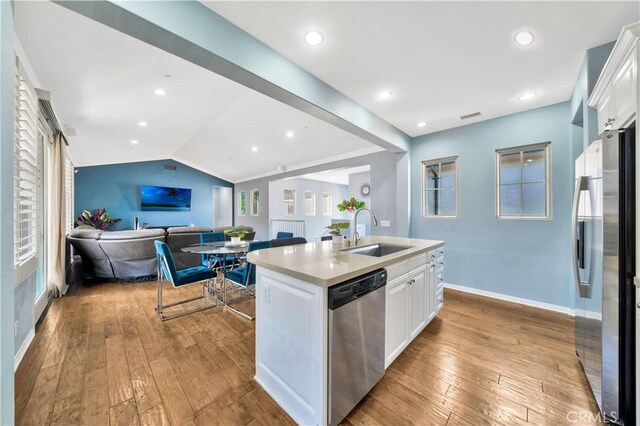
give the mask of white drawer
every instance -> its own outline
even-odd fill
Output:
[[[438,310],[440,310],[443,306],[444,299],[443,298],[443,291],[444,290],[440,289],[436,292],[436,305]]]
[[[390,265],[385,268],[387,272],[387,282],[391,281],[403,275],[412,271],[411,259],[407,259],[394,264]]]
[[[444,260],[444,246],[440,247],[435,250],[436,254],[436,259],[439,259]]]
[[[411,270],[413,270],[421,267],[426,265],[428,261],[427,252],[425,252],[411,258],[410,257]]]

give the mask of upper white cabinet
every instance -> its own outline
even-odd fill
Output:
[[[604,130],[621,128],[630,123],[637,113],[638,93],[637,81],[638,73],[638,41],[640,37],[640,22],[624,27],[614,47],[610,56],[606,63],[590,97],[588,104],[591,108],[596,108],[598,115],[598,130],[601,134]]]

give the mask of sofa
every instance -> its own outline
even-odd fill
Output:
[[[223,232],[231,227],[212,228],[206,227],[171,227],[167,229],[151,229],[120,231],[104,231],[85,226],[81,226],[71,231],[66,239],[82,259],[83,278],[105,281],[137,281],[154,279],[157,273],[154,241],[159,240],[167,243],[171,250],[178,269],[200,265],[201,260],[200,256],[182,252],[181,248],[200,243],[200,234],[211,232]],[[240,226],[232,229],[243,230],[248,232],[245,239],[251,240],[255,234],[252,227]]]

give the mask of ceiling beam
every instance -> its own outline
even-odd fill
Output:
[[[397,152],[407,152],[411,138],[403,132],[280,54],[199,2],[193,1],[163,1],[159,2],[129,1],[57,1],[53,2],[209,70],[318,118],[390,151]]]

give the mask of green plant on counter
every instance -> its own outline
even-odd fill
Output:
[[[333,236],[339,236],[342,229],[348,229],[350,225],[349,223],[335,223],[325,227],[325,229],[328,229],[329,231],[328,233]]]

